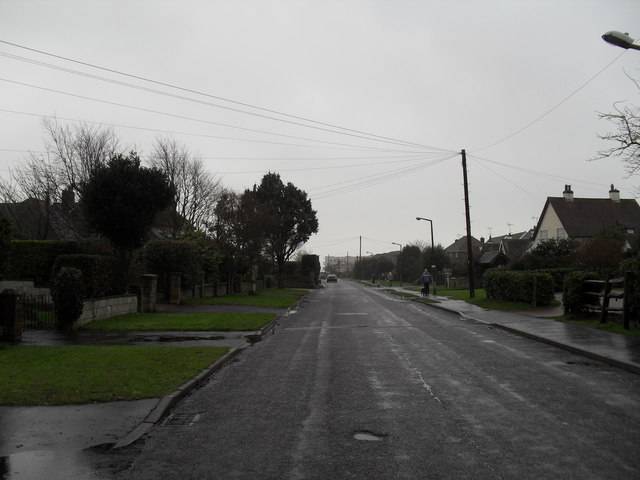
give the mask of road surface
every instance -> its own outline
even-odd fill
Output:
[[[439,479],[471,478],[492,479],[640,479],[640,376],[636,375],[418,303],[351,282],[341,281],[311,292],[295,311],[280,320],[274,334],[245,351],[178,406],[166,425],[154,427],[147,438],[119,454],[127,469],[114,476],[119,479]]]

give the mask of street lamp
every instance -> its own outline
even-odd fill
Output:
[[[602,35],[602,39],[608,43],[626,49],[631,49],[640,50],[640,45],[637,45],[634,43],[634,39],[629,36],[628,33],[623,33],[616,31],[609,31]]]
[[[422,217],[415,217],[418,221],[422,220],[430,222],[431,242],[432,256],[432,260],[434,263],[436,258],[435,254],[435,250],[433,232],[433,220]],[[433,289],[433,293],[437,295],[437,287],[436,285],[437,283],[435,279],[435,274],[434,276]],[[432,265],[432,268],[435,268],[435,265]]]
[[[397,243],[395,242],[391,242],[392,244],[397,245],[400,247],[400,251],[402,251],[402,244]]]

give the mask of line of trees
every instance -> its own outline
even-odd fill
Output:
[[[206,169],[204,161],[171,137],[158,137],[144,165],[136,151],[125,155],[113,129],[84,123],[63,126],[54,119],[43,119],[45,134],[45,153],[32,153],[5,178],[0,179],[0,199],[3,203],[2,212],[13,229],[0,229],[15,237],[39,240],[103,238],[109,240],[114,252],[128,268],[135,252],[147,241],[152,227],[154,236],[183,241],[196,239],[219,264],[216,270],[228,276],[251,273],[261,264],[272,263],[280,286],[284,286],[284,264],[318,229],[318,220],[307,194],[290,183],[285,184],[277,173],[268,172],[253,188],[237,193],[223,187],[218,179]]]

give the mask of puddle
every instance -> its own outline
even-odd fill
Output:
[[[384,440],[387,436],[387,434],[380,434],[368,431],[358,431],[353,434],[353,436],[356,440],[363,441],[380,441]]]
[[[227,338],[225,336],[217,335],[212,336],[137,336],[133,338],[132,342],[186,342],[190,341],[211,340],[223,340]]]
[[[70,480],[92,478],[96,472],[85,464],[79,453],[77,455],[72,452],[62,451],[26,451],[16,453],[0,458],[0,477],[4,480],[50,480],[54,478],[64,478]]]

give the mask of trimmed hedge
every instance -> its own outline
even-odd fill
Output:
[[[486,271],[484,278],[484,284],[487,297],[493,299],[507,301],[533,303],[534,297],[534,285],[535,287],[535,302],[539,305],[546,305],[551,303],[554,299],[554,281],[552,276],[548,273],[544,273],[532,271],[515,271],[499,269],[495,269]]]
[[[81,248],[78,243],[73,241],[31,240],[15,240],[11,242],[10,253],[7,263],[7,267],[3,275],[4,278],[15,280],[33,280],[36,286],[46,286],[50,285],[52,268],[56,260],[59,255],[79,253]]]
[[[199,247],[194,241],[161,239],[148,242],[143,249],[143,259],[145,271],[158,275],[158,287],[161,292],[168,294],[170,277],[171,273],[181,273],[182,287],[191,287],[200,280],[201,276],[204,272],[203,264],[205,260]]]
[[[96,298],[108,296],[125,294],[124,275],[118,258],[110,256],[79,254],[73,254],[71,255],[60,255],[56,260],[51,272],[52,278],[55,278],[58,273],[61,269],[66,267],[78,269],[82,274],[84,285],[84,298]]]

